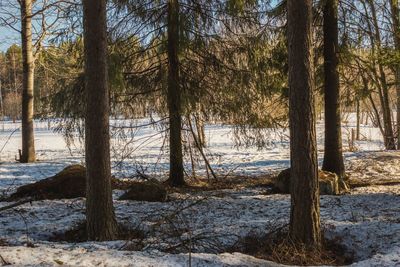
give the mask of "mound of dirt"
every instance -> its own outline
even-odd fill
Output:
[[[86,183],[85,179],[86,175],[86,170],[84,166],[80,165],[72,165],[67,167],[60,172],[54,176],[41,180],[37,182],[19,187],[16,192],[9,197],[10,201],[23,198],[32,198],[36,200],[53,199],[68,199],[81,197],[85,197],[86,187]]]
[[[87,196],[86,195],[86,168],[81,165],[72,165],[67,167],[60,172],[53,176],[34,183],[21,186],[8,198],[5,200],[12,201],[21,199],[30,198],[33,200],[40,200],[69,199]],[[139,182],[122,180],[112,177],[112,189],[128,190],[122,197],[122,199],[144,201],[153,201],[161,202],[166,200],[167,192],[164,186],[160,183],[156,181]]]
[[[143,182],[136,182],[132,183],[130,187],[119,199],[120,200],[146,201],[149,202],[165,202],[167,198],[167,191],[163,184],[155,180],[150,180]]]
[[[320,195],[338,195],[342,192],[348,191],[347,185],[342,180],[341,182],[336,174],[320,170],[319,171],[319,179]],[[276,189],[279,193],[288,194],[290,193],[290,168],[284,170],[275,178],[274,183]]]

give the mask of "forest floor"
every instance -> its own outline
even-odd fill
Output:
[[[182,190],[169,193],[168,202],[158,203],[113,200],[118,222],[137,233],[128,241],[70,243],[55,241],[57,237],[81,224],[84,219],[85,199],[34,201],[0,213],[0,264],[10,263],[19,266],[252,266],[280,266],[270,262],[234,251],[244,237],[251,236],[263,236],[288,224],[290,199],[289,195],[272,194],[268,185],[268,179],[289,165],[289,147],[286,130],[271,132],[271,141],[265,149],[246,148],[236,149],[232,140],[233,133],[229,127],[213,125],[206,128],[208,146],[207,153],[211,164],[222,181],[207,190]],[[343,128],[346,165],[353,187],[349,194],[338,196],[321,196],[321,215],[325,236],[343,245],[354,260],[353,266],[400,266],[400,153],[383,151],[378,130],[368,125],[362,125],[362,141],[356,141],[351,152],[348,148],[348,136],[353,126],[350,118]],[[20,132],[11,133],[19,124],[7,123],[2,132],[0,124],[0,194],[6,196],[14,192],[17,187],[51,176],[71,164],[83,162],[81,145],[77,143],[68,149],[61,135],[53,133],[37,122],[36,143],[39,162],[32,164],[19,164],[14,161],[20,141]],[[135,133],[136,140],[146,140],[127,149],[126,142],[113,139],[113,174],[117,177],[124,178],[137,176],[136,170],[161,179],[166,178],[167,160],[166,154],[160,153],[163,142],[162,137],[149,127]],[[114,200],[124,191],[114,190]],[[322,144],[320,123],[318,129],[319,136],[318,141]],[[230,186],[220,186],[225,180],[230,182]],[[197,174],[204,177],[206,172],[200,170]],[[0,202],[0,208],[11,203]]]

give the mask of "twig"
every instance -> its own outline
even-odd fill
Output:
[[[11,263],[7,262],[0,253],[0,258],[2,263],[2,267],[3,266],[11,265]]]
[[[142,169],[142,171],[138,169],[136,169],[136,173],[139,178],[143,180],[148,181],[152,180],[152,178],[144,173],[143,168],[144,167],[140,166]]]
[[[22,200],[18,202],[16,202],[10,205],[5,206],[0,208],[0,212],[14,208],[24,204],[32,202],[35,199],[31,198],[27,198],[29,199]]]
[[[238,168],[241,166],[239,165],[237,165],[237,166],[231,169],[224,175],[223,180],[224,180],[233,172]]]
[[[196,146],[201,154],[206,164],[215,180],[218,180],[218,178],[211,166],[201,146],[193,129],[192,123],[191,122],[189,117],[188,122],[189,126]]]
[[[0,151],[0,153],[2,153],[5,147],[8,143],[11,138],[14,134],[16,132],[21,128],[17,128],[13,130],[13,131],[8,137],[6,141],[2,147]]]

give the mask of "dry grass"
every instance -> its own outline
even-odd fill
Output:
[[[1,238],[0,239],[0,246],[8,246],[9,245],[7,241]]]
[[[88,241],[87,234],[86,226],[86,222],[84,221],[79,223],[72,228],[62,233],[58,233],[53,235],[48,241],[55,242],[79,243]],[[122,225],[119,225],[119,231],[117,237],[118,240],[122,240],[143,239],[145,234],[141,231],[136,229],[130,229]]]
[[[273,185],[273,175],[266,175],[262,176],[253,177],[245,176],[231,176],[223,178],[216,180],[208,180],[204,178],[193,180],[189,181],[186,186],[179,188],[175,188],[169,187],[168,190],[170,192],[185,193],[206,191],[210,191],[230,189],[237,190],[248,188],[260,187],[271,188]]]
[[[349,179],[348,183],[351,188],[367,187],[374,186],[391,186],[400,185],[400,180],[398,179],[388,179],[384,180],[372,181],[371,182],[363,180],[352,178]]]
[[[275,231],[276,232],[262,236],[252,233],[245,237],[229,250],[229,252],[239,252],[251,255],[255,257],[286,265],[311,266],[318,266],[325,265],[338,266],[347,265],[352,263],[352,253],[347,252],[344,247],[340,245],[339,240],[328,240],[324,239],[322,249],[310,249],[304,246],[298,245],[291,241],[286,231],[282,230]]]

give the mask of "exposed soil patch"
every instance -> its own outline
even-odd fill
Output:
[[[350,191],[347,184],[348,183],[338,177],[335,173],[327,172],[328,171],[318,170],[318,177],[320,193],[322,195],[339,195],[343,193]],[[287,194],[291,193],[290,192],[291,177],[290,168],[282,171],[279,174],[274,180],[274,182],[276,189],[279,193]]]
[[[86,188],[85,173],[85,168],[81,165],[72,165],[67,167],[59,173],[54,176],[39,181],[35,183],[24,185],[18,188],[16,192],[10,196],[8,200],[12,201],[23,198],[31,198],[35,200],[42,200],[47,199],[51,200],[56,199],[69,199],[74,198],[81,197],[85,195]]]
[[[0,239],[0,246],[8,246],[9,245],[7,241],[1,238]]]
[[[319,266],[323,265],[338,266],[353,264],[353,253],[346,250],[345,247],[340,244],[339,240],[330,240],[324,239],[322,248],[318,250],[311,250],[303,246],[295,245],[289,238],[287,229],[280,229],[272,233],[262,236],[252,233],[242,239],[234,246],[227,251],[231,253],[238,252],[251,255],[258,258],[267,260],[286,265],[309,266]]]
[[[67,167],[60,172],[53,176],[34,183],[21,186],[17,188],[17,191],[4,200],[12,201],[29,198],[33,200],[43,200],[66,199],[85,197],[86,191],[86,168],[81,165],[72,165]],[[127,190],[133,186],[140,184],[140,182],[119,179],[112,177],[112,185],[113,189]]]
[[[400,179],[393,180],[393,179],[377,181],[371,181],[371,182],[354,179],[350,179],[349,182],[349,186],[352,188],[366,187],[373,186],[393,186],[400,185]]]
[[[137,201],[160,202],[165,202],[167,198],[167,190],[163,184],[155,180],[149,180],[151,181],[140,182],[136,182],[132,184],[129,188],[118,200],[131,200]]]
[[[55,242],[79,243],[88,241],[87,234],[86,223],[85,221],[79,223],[72,228],[62,233],[57,233],[52,236],[48,241]],[[144,232],[137,229],[130,229],[123,225],[119,225],[119,229],[116,240],[130,240],[137,239],[142,240],[145,236]]]
[[[179,188],[175,188],[169,187],[168,190],[169,192],[178,193],[203,192],[201,191],[213,191],[231,189],[238,190],[248,188],[265,188],[272,191],[272,189],[274,186],[273,179],[273,175],[253,176],[231,176],[223,178],[216,180],[208,180],[204,178],[193,180],[188,182],[187,186]]]

